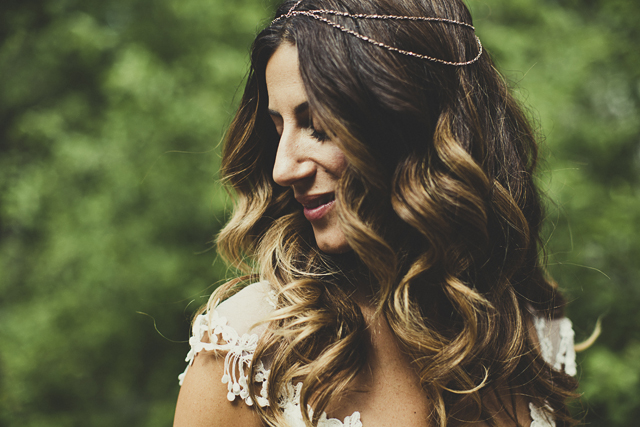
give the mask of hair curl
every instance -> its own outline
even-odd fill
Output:
[[[366,357],[361,350],[365,326],[359,307],[349,298],[348,282],[362,276],[375,283],[377,314],[384,316],[418,371],[424,391],[434,404],[433,424],[444,426],[459,420],[486,420],[493,425],[487,399],[497,399],[515,421],[515,393],[524,393],[539,407],[551,409],[559,426],[573,423],[564,403],[576,386],[570,377],[553,369],[542,360],[527,322],[531,308],[549,318],[561,315],[563,299],[541,264],[541,201],[533,180],[537,154],[536,139],[529,122],[485,52],[474,65],[455,67],[403,56],[364,42],[308,17],[296,16],[273,23],[258,35],[252,47],[251,68],[241,104],[226,136],[221,173],[237,197],[233,215],[217,240],[221,253],[233,264],[252,272],[247,256],[277,291],[280,299],[265,335],[261,337],[254,359],[269,355],[272,361],[268,393],[270,402],[276,402],[281,388],[292,379],[304,379],[300,402],[306,424],[315,424],[332,396],[343,391],[362,368]],[[344,264],[320,252],[314,244],[313,233],[290,189],[274,185],[272,171],[279,138],[267,113],[265,67],[272,54],[284,42],[297,46],[301,74],[313,115],[341,149],[349,162],[336,190],[339,221],[356,261]],[[471,29],[439,22],[354,20],[335,15],[336,22],[390,45],[452,61],[475,56],[478,47]],[[354,13],[430,16],[472,22],[464,3],[454,0],[308,0],[299,5],[300,10],[329,9]],[[282,420],[276,405],[258,409],[266,423],[277,426]],[[216,299],[228,295],[236,280],[216,291]],[[294,2],[288,1],[279,8],[276,17],[286,13]],[[308,403],[315,409],[312,418],[306,410]]]

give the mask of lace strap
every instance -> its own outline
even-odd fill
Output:
[[[550,407],[547,406],[545,410],[536,407],[533,403],[529,403],[530,414],[531,416],[532,422],[529,427],[556,427],[556,423],[551,414],[552,411]]]
[[[249,385],[247,374],[249,372],[259,337],[257,334],[244,334],[240,336],[234,328],[228,326],[226,318],[220,316],[215,309],[209,312],[201,314],[194,320],[191,337],[189,341],[191,348],[185,359],[188,363],[186,369],[179,377],[179,383],[182,384],[189,368],[193,363],[196,355],[202,351],[216,351],[225,352],[224,371],[222,383],[227,384],[228,390],[227,399],[232,402],[238,395],[248,405],[253,405],[253,401],[249,395]],[[269,370],[265,369],[262,361],[258,361],[254,381],[262,384],[260,395],[256,396],[258,405],[263,406],[268,406],[267,389]],[[209,336],[209,342],[202,342],[207,332]]]
[[[534,316],[534,324],[538,337],[540,345],[540,349],[543,359],[556,370],[563,371],[572,376],[577,375],[576,360],[576,356],[574,346],[574,333],[571,321],[567,318],[563,318],[555,320],[546,320],[545,318]]]
[[[567,318],[552,320],[547,319],[534,315],[533,320],[540,346],[541,355],[544,360],[555,369],[559,371],[563,371],[572,376],[577,375],[576,362],[576,356],[574,346],[574,333],[571,321]],[[528,403],[532,422],[529,427],[555,427],[556,423],[552,414],[552,410],[547,404],[544,408],[539,408],[532,403]]]

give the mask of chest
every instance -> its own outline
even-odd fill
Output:
[[[420,384],[418,373],[413,369],[410,358],[402,352],[386,321],[379,321],[370,326],[368,332],[367,351],[367,362],[365,366],[350,383],[345,392],[331,402],[326,409],[328,417],[343,420],[357,411],[366,427],[403,426],[427,427],[431,406]]]

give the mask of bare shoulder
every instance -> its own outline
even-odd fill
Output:
[[[248,368],[256,343],[252,335],[259,335],[266,326],[261,321],[274,309],[269,301],[270,286],[263,281],[249,286],[213,309],[211,313],[204,313],[195,319],[193,327],[193,335],[190,340],[191,350],[187,356],[188,368],[181,378],[182,384],[177,403],[173,427],[208,427],[238,425],[256,427],[263,425],[256,411],[245,402],[245,396],[240,393],[247,384],[237,381]],[[225,369],[233,371],[236,375],[227,376],[224,384]],[[232,397],[233,401],[229,400],[228,396]]]
[[[257,413],[241,399],[237,399],[231,402],[227,399],[227,386],[221,382],[224,372],[224,357],[216,352],[201,352],[196,356],[193,364],[188,371],[181,388],[177,403],[173,427],[214,427],[234,425],[240,425],[250,427],[259,427],[263,426]]]

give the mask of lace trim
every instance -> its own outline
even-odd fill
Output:
[[[227,318],[219,316],[218,311],[214,310],[208,314],[201,314],[194,320],[191,337],[189,341],[191,348],[185,359],[188,363],[187,368],[179,377],[179,382],[181,386],[189,368],[193,363],[196,355],[202,351],[221,351],[226,352],[224,366],[224,374],[221,381],[228,386],[227,400],[232,401],[238,396],[249,406],[253,405],[253,401],[249,395],[249,386],[247,376],[259,337],[257,334],[244,334],[240,337],[233,327],[227,326]],[[255,397],[259,406],[268,406],[267,391],[269,370],[265,369],[262,361],[258,361],[256,367],[256,374],[253,381],[262,384],[260,395]],[[202,340],[206,332],[209,332],[210,342],[203,342]]]
[[[542,317],[538,317],[534,316],[534,324],[539,340],[541,353],[544,360],[556,370],[563,371],[572,376],[577,375],[576,360],[576,356],[574,346],[574,333],[571,322],[568,318],[564,318],[556,320],[547,320]],[[559,340],[558,347],[554,355],[554,350],[550,334],[551,329],[549,323],[557,322],[559,330]]]
[[[300,407],[300,392],[303,384],[300,382],[294,386],[290,383],[283,391],[278,400],[278,406],[283,409],[283,415],[289,425],[293,426],[303,426],[304,424]],[[356,411],[350,416],[345,417],[344,421],[334,418],[328,418],[326,412],[322,413],[318,421],[317,427],[363,427],[360,417],[360,413]],[[313,416],[313,409],[308,405],[309,416]]]

